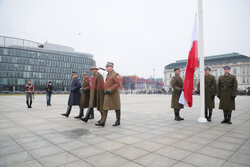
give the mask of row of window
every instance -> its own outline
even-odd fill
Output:
[[[93,64],[93,61],[88,61],[88,63],[83,63],[77,62],[79,63],[66,62],[54,61],[48,60],[34,59],[30,58],[16,57],[4,56],[0,56],[0,62],[7,63],[13,63],[28,64],[32,65],[49,66],[59,67],[70,68],[83,68],[81,67],[85,65],[89,65]]]
[[[55,67],[37,66],[30,65],[18,64],[0,63],[0,70],[3,71],[18,71],[35,72],[50,73],[67,74],[71,74],[72,71],[80,72],[87,71],[91,68],[91,65],[82,65],[81,68],[75,68],[77,67],[71,68],[59,68]]]
[[[26,84],[29,79],[17,78],[0,78],[0,85],[7,85],[11,86],[12,85],[16,86],[21,85],[26,85]],[[70,80],[50,80],[51,81],[53,85],[58,86],[64,86],[66,87],[70,85],[72,81]],[[44,87],[47,85],[49,80],[44,79],[30,79],[31,83],[34,85],[44,85]]]
[[[11,56],[22,57],[38,59],[47,60],[53,60],[63,62],[72,62],[79,63],[92,64],[93,62],[93,60],[89,58],[87,58],[87,53],[86,55],[78,53],[70,54],[64,54],[60,53],[56,54],[48,53],[37,51],[38,52],[27,50],[18,49],[8,48],[1,48],[0,46],[0,55]]]

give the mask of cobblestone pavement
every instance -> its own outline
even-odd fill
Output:
[[[215,109],[212,118],[212,122],[204,124],[196,123],[199,116],[199,98],[194,95],[194,107],[181,110],[181,116],[185,118],[185,121],[178,122],[173,120],[174,115],[170,105],[171,96],[167,95],[121,95],[122,107],[121,127],[111,127],[115,120],[115,112],[110,110],[105,128],[96,127],[94,124],[100,117],[99,112],[95,110],[95,120],[90,120],[87,124],[80,120],[74,118],[79,112],[78,106],[74,106],[70,117],[66,118],[60,115],[66,111],[68,95],[52,95],[52,107],[46,107],[45,95],[36,95],[33,104],[33,108],[27,109],[25,102],[25,96],[0,96],[0,166],[23,167],[52,167],[56,166],[65,167],[143,167],[161,167],[170,166],[177,167],[206,166],[210,167],[219,166],[226,166],[239,167],[250,166],[250,97],[242,96],[236,98],[236,111],[233,111],[232,121],[233,125],[223,124],[219,123],[223,118],[222,111]],[[216,99],[216,108],[218,108],[218,99]]]

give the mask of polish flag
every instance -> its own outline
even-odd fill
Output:
[[[191,48],[189,52],[188,58],[185,75],[183,86],[184,92],[183,90],[179,99],[179,103],[189,107],[192,107],[192,98],[193,88],[194,76],[195,68],[198,67],[199,67],[198,58],[198,38],[197,23],[196,16],[195,19],[193,30],[192,39]]]

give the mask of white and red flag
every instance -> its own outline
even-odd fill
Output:
[[[183,86],[183,90],[179,99],[179,103],[189,107],[192,107],[192,98],[193,88],[194,76],[195,68],[198,67],[199,67],[198,58],[198,38],[197,23],[196,18],[195,16],[195,21],[193,29],[192,39],[191,48],[189,52],[186,68],[185,76]]]

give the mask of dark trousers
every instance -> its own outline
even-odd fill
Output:
[[[52,94],[51,93],[47,93],[46,95],[47,105],[51,105],[51,96]]]

